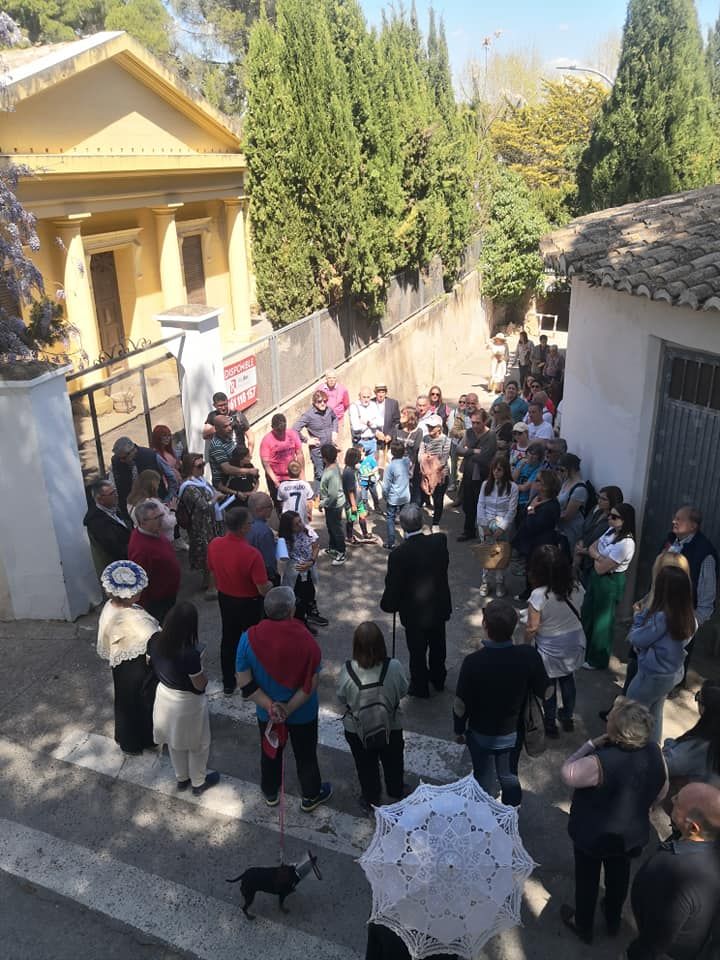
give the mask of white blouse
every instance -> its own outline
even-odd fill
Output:
[[[630,537],[626,537],[616,542],[614,541],[615,531],[611,528],[597,540],[597,548],[598,552],[601,557],[608,558],[618,564],[612,573],[621,573],[627,570],[634,556],[636,546],[634,539]]]

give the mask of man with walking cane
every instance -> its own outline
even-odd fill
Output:
[[[400,511],[400,523],[406,537],[389,555],[384,592],[380,604],[382,611],[397,613],[404,628],[409,652],[410,674],[409,695],[424,699],[430,697],[429,682],[438,691],[443,691],[446,677],[446,624],[452,612],[448,575],[449,556],[446,535],[441,533],[423,535],[423,511],[418,505],[408,504]]]

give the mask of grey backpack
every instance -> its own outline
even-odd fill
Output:
[[[379,678],[376,682],[363,684],[353,669],[351,661],[346,661],[346,668],[350,677],[357,686],[359,691],[354,710],[347,709],[355,721],[358,735],[365,749],[378,750],[389,745],[392,718],[395,710],[383,687],[389,666],[390,660],[385,659]]]

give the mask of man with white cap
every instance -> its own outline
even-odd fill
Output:
[[[359,392],[358,400],[350,405],[349,412],[353,444],[362,446],[367,454],[374,454],[377,449],[376,433],[382,425],[379,416],[377,405],[373,399],[373,394],[368,386],[362,386]]]

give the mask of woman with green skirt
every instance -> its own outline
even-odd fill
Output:
[[[593,567],[582,610],[582,622],[587,640],[586,662],[582,665],[584,669],[607,669],[613,644],[616,608],[623,596],[626,583],[626,572],[635,554],[635,512],[633,507],[626,503],[619,503],[608,512],[609,530],[587,548],[581,550],[593,560]]]

